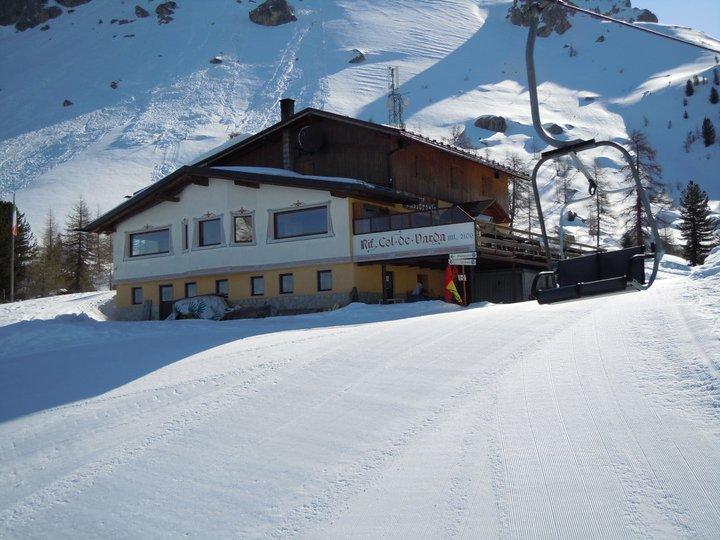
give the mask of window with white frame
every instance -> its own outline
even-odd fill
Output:
[[[150,231],[134,233],[129,234],[129,248],[128,252],[130,257],[137,257],[150,255],[165,254],[170,253],[170,232],[168,228]]]
[[[273,238],[276,240],[288,239],[306,236],[325,234],[329,233],[329,220],[328,205],[302,208],[273,212]]]
[[[219,217],[215,218],[205,219],[198,221],[198,246],[201,247],[216,246],[222,244],[222,219]]]

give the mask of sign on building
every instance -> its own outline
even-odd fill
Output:
[[[402,257],[434,255],[445,255],[461,251],[467,251],[475,248],[475,231],[473,222],[444,225],[355,235],[353,239],[353,255],[355,260],[369,260]]]
[[[469,252],[455,253],[449,255],[449,261],[448,261],[450,265],[469,266],[476,266],[477,252],[473,252]]]

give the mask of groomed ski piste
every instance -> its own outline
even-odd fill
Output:
[[[660,279],[651,290],[546,306],[528,303],[461,308],[437,302],[387,306],[359,305],[321,314],[230,322],[184,321],[129,323],[104,321],[113,293],[91,293],[0,306],[0,538],[198,537],[391,537],[716,538],[720,536],[720,249],[716,249],[704,266],[690,270],[677,259],[667,258]]]

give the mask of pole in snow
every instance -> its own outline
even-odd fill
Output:
[[[11,243],[10,266],[10,302],[14,302],[14,264],[15,238],[17,234],[17,224],[15,200],[15,193],[13,191],[11,217]]]

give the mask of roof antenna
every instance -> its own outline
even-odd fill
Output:
[[[405,101],[402,95],[398,90],[399,84],[399,67],[388,67],[389,91],[387,103],[388,113],[388,124],[404,131],[405,127],[404,119],[403,117]]]

